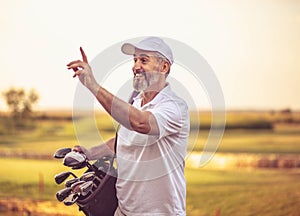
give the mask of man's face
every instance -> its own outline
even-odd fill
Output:
[[[162,68],[163,60],[154,52],[145,51],[141,50],[136,50],[135,54],[134,55],[134,64],[132,69],[134,74],[133,85],[134,89],[137,91],[144,91],[150,87],[155,85],[160,79],[165,78],[165,74],[162,72]]]

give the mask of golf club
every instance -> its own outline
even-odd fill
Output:
[[[79,181],[74,183],[73,183],[70,188],[71,188],[71,189],[74,193],[78,193],[79,191],[79,186],[87,182],[83,181]]]
[[[63,164],[66,166],[74,168],[75,167],[82,167],[82,168],[86,166],[86,157],[85,155],[78,152],[73,151],[68,153],[67,153],[65,157],[64,156]]]
[[[65,182],[65,187],[72,187],[70,186],[76,182],[80,181],[80,179],[78,178],[74,178],[72,179],[71,179]]]
[[[61,202],[67,197],[71,194],[72,190],[71,188],[65,188],[61,190],[56,193],[56,197],[59,202]]]
[[[71,175],[72,175],[76,178],[78,177],[73,173],[69,171],[65,171],[67,172],[63,172],[56,175],[55,175],[54,179],[55,177],[55,182],[58,184],[60,184],[64,181]]]
[[[89,163],[85,155],[81,153],[73,151],[66,154],[66,155],[63,160],[63,164],[66,166],[71,167],[73,169],[80,169],[86,167],[94,171],[97,171],[97,169]]]
[[[54,158],[60,159],[65,157],[66,154],[72,151],[72,149],[70,148],[60,148],[62,149],[58,149],[54,154]]]
[[[88,181],[83,184],[79,186],[79,194],[82,196],[86,196],[91,190],[92,192],[92,189],[94,185],[93,181]]]
[[[72,193],[64,200],[64,204],[67,206],[73,205],[77,200],[79,197],[80,196],[76,193]]]
[[[86,181],[92,181],[95,177],[95,172],[93,171],[89,171],[91,172],[87,172],[83,174],[80,178],[80,180],[88,182]]]

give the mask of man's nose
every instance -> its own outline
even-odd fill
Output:
[[[141,65],[137,60],[134,64],[132,69],[134,73],[135,72],[136,74],[137,71],[141,69]]]

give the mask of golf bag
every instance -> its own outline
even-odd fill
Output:
[[[88,170],[84,173],[87,174],[84,179],[82,175],[79,179],[73,174],[75,178],[71,180],[73,184],[68,185],[65,189],[60,190],[56,194],[57,199],[61,202],[64,201],[64,205],[71,205],[75,203],[79,206],[79,210],[83,212],[87,216],[113,216],[118,204],[118,200],[116,196],[116,189],[115,185],[117,180],[117,171],[114,167],[114,157],[105,157],[98,160],[91,165],[88,161],[85,155],[73,152],[71,148],[61,148],[56,151],[53,158],[63,159],[63,164],[74,169],[81,169],[88,166]],[[70,174],[70,172],[66,172],[57,175],[55,178],[56,183],[59,184],[66,180]],[[133,104],[133,99],[139,92],[133,91],[129,100],[129,103]],[[114,150],[116,153],[118,135],[116,132]],[[94,178],[91,180],[87,176]],[[91,175],[87,173],[92,173]]]
[[[87,216],[113,216],[118,205],[118,201],[116,195],[116,190],[115,186],[117,178],[117,172],[113,165],[114,161],[114,157],[102,157],[92,164],[89,163],[85,155],[74,151],[70,148],[61,148],[54,153],[54,158],[63,159],[63,164],[74,169],[82,169],[86,167],[88,168],[79,178],[73,173],[69,171],[60,173],[55,176],[55,183],[60,184],[64,181],[72,174],[74,178],[65,182],[65,188],[58,191],[56,195],[57,200],[68,206],[72,205],[76,203],[79,207],[79,210],[83,212]]]
[[[93,181],[95,186],[90,193],[86,196],[81,197],[75,202],[79,206],[79,210],[83,212],[87,216],[113,216],[116,209],[118,205],[118,201],[116,195],[116,190],[115,186],[117,178],[116,170],[113,166],[111,159],[109,166],[106,166],[106,170],[100,170],[103,169],[103,160],[98,160],[92,165],[97,168],[96,176]],[[91,170],[88,168],[87,172]]]

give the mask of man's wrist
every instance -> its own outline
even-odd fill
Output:
[[[92,85],[89,87],[89,89],[92,93],[92,95],[93,93],[96,97],[100,88],[100,85],[96,83]]]

